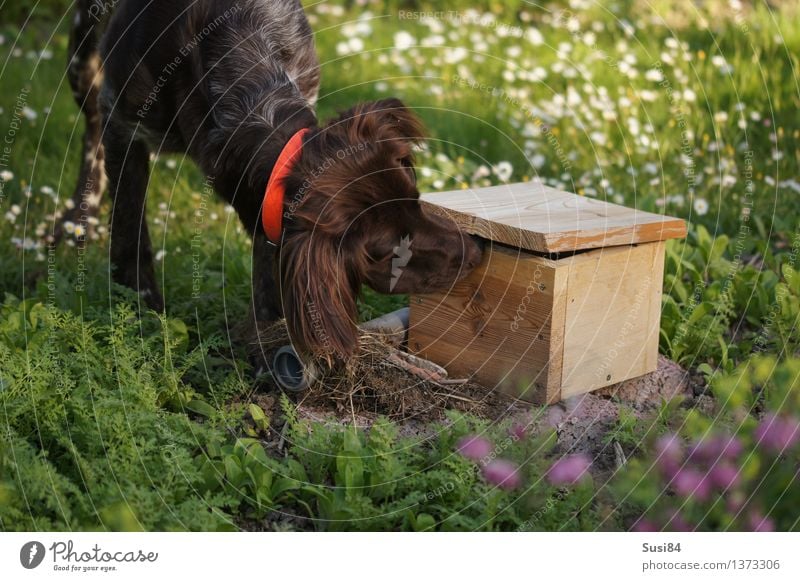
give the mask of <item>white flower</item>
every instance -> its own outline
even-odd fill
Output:
[[[177,163],[176,160],[172,159],[168,159],[165,164],[167,168],[171,169],[175,169],[177,167]]]
[[[0,178],[3,182],[7,182],[11,181],[14,177],[14,173],[8,170],[2,170],[4,171],[0,171]]]
[[[74,231],[74,235],[78,238],[85,236],[86,232],[85,228],[82,225],[78,224],[79,225],[75,225]]]
[[[162,249],[156,253],[155,257],[154,257],[156,261],[160,261],[163,260],[164,256],[166,255],[166,251]]]
[[[547,77],[547,70],[540,66],[536,66],[531,72],[530,76],[532,81],[541,81]]]
[[[525,36],[526,38],[532,45],[537,46],[544,44],[544,39],[542,35],[539,30],[533,27],[529,27],[526,31]]]
[[[74,201],[70,198],[68,198],[65,202],[65,207],[70,210],[74,208],[76,206],[75,205]]]
[[[696,94],[693,90],[686,88],[688,89],[684,89],[682,95],[684,99],[688,102],[694,102],[696,99]]]
[[[353,37],[349,39],[348,44],[351,51],[356,52],[360,52],[364,50],[365,45],[362,39],[357,37]]]
[[[14,204],[10,207],[10,211],[16,216],[19,216],[21,212],[21,209],[19,205],[15,204]]]
[[[545,156],[542,154],[536,154],[529,159],[533,167],[538,170],[545,166],[546,160]]]
[[[639,95],[642,101],[649,102],[653,102],[657,99],[658,95],[656,92],[648,90],[642,90]]]
[[[693,206],[696,213],[701,216],[707,214],[709,208],[709,204],[705,199],[701,198],[697,198],[694,202]]]
[[[509,180],[511,178],[513,171],[513,167],[511,163],[507,161],[501,161],[495,166],[494,166],[493,170],[500,180],[504,182]]]
[[[337,43],[336,47],[336,51],[339,56],[343,56],[344,55],[349,54],[350,50],[349,46],[347,42],[342,41],[342,42]]]
[[[660,82],[664,79],[663,75],[661,71],[657,69],[649,69],[645,75],[646,80],[654,82]]]
[[[485,165],[480,165],[475,172],[473,177],[477,179],[478,178],[488,177],[491,173],[490,169]]]
[[[399,31],[394,35],[394,39],[395,47],[399,49],[403,50],[407,49],[411,47],[416,43],[416,39],[409,33],[405,31]]]
[[[52,196],[55,194],[55,193],[52,187],[45,185],[40,188],[40,192],[45,195]]]
[[[75,231],[75,225],[73,222],[69,221],[65,221],[63,224],[63,228],[66,233],[69,234],[73,234]]]
[[[22,110],[22,115],[27,119],[31,121],[35,120],[38,116],[38,114],[34,110],[27,106],[24,106]]]
[[[447,64],[455,64],[466,58],[468,56],[468,52],[466,48],[458,46],[460,47],[446,48],[444,55],[444,59]]]

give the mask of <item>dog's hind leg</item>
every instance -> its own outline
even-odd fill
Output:
[[[78,0],[70,31],[68,55],[69,61],[67,73],[74,97],[85,118],[85,130],[83,136],[81,164],[78,180],[70,202],[54,232],[56,243],[66,234],[73,233],[78,237],[90,235],[96,222],[101,197],[106,185],[106,178],[104,170],[104,150],[101,139],[102,120],[98,97],[103,76],[98,46],[102,15],[97,12],[96,0]]]
[[[106,168],[112,202],[110,253],[114,280],[137,291],[149,307],[160,312],[164,306],[155,275],[152,250],[145,210],[147,189],[149,178],[149,163],[150,151],[145,142],[136,136],[134,127],[129,127],[125,122],[117,121],[112,114],[105,124],[103,136],[106,153]]]

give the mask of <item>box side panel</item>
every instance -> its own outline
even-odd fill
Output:
[[[565,328],[565,345],[563,358],[562,397],[580,394],[654,371],[657,365],[664,259],[664,242],[597,250],[561,262],[559,268],[567,269],[568,283]]]
[[[482,265],[446,294],[411,296],[409,347],[411,351],[444,366],[453,377],[474,377],[488,388],[497,388],[513,395],[534,401],[543,401],[553,396],[552,391],[558,384],[560,373],[551,378],[550,373],[553,300],[557,278],[553,261],[522,252],[495,246],[487,252]]]

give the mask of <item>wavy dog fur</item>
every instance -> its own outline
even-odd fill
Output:
[[[98,210],[105,168],[113,203],[110,252],[115,280],[138,291],[152,309],[164,309],[152,262],[152,248],[144,215],[151,152],[186,152],[206,174],[220,196],[230,203],[253,238],[253,308],[255,321],[271,321],[284,315],[297,351],[333,363],[346,361],[357,348],[356,300],[364,283],[381,292],[425,292],[448,287],[476,266],[482,255],[478,244],[445,219],[426,213],[420,204],[413,165],[414,146],[423,140],[422,122],[397,99],[360,104],[319,126],[314,110],[319,88],[319,68],[310,28],[298,0],[125,0],[115,3],[79,0],[70,41],[70,82],[87,121],[83,169],[73,198],[81,213],[69,212],[63,219],[82,223],[88,231]],[[288,139],[301,128],[308,128],[300,159],[287,178],[283,237],[277,248],[267,242],[259,221],[265,186],[278,156]],[[401,252],[403,268],[391,263]],[[100,29],[108,30],[98,43]]]

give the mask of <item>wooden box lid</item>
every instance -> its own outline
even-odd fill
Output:
[[[426,207],[453,220],[467,232],[507,245],[547,254],[593,248],[626,245],[686,237],[685,220],[637,210],[591,198],[556,190],[537,181],[483,188],[424,194],[421,198]]]

